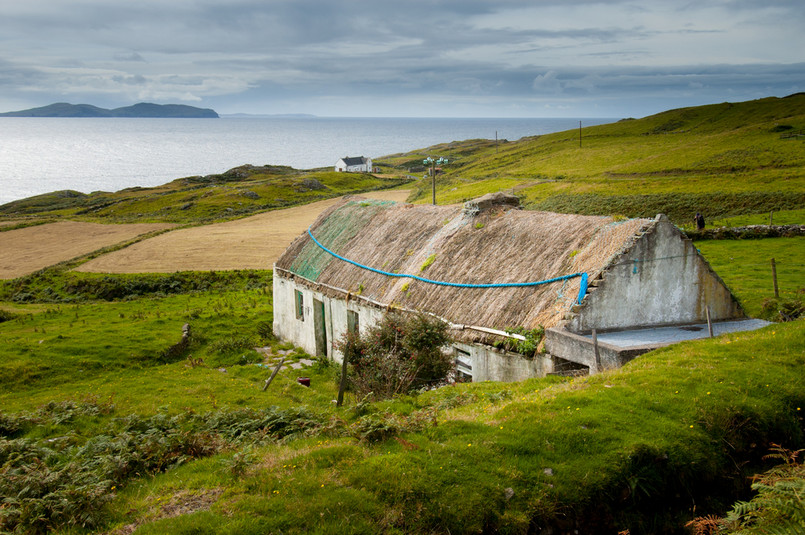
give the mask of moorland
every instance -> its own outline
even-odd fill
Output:
[[[249,164],[218,175],[181,178],[163,186],[104,193],[56,192],[0,206],[3,277],[0,293],[0,531],[27,533],[489,533],[685,533],[719,523],[731,510],[735,520],[728,529],[801,529],[805,480],[797,451],[805,447],[805,325],[802,314],[805,237],[696,241],[697,246],[750,314],[779,322],[758,331],[683,343],[643,355],[622,368],[589,377],[551,377],[520,382],[457,384],[374,402],[348,393],[343,407],[335,407],[339,369],[325,359],[316,359],[272,337],[271,264],[237,263],[266,249],[266,242],[246,238],[281,227],[296,235],[284,209],[299,210],[300,226],[340,194],[371,193],[430,203],[431,185],[422,158],[441,155],[451,161],[436,176],[438,203],[461,202],[491,191],[513,191],[529,209],[636,217],[665,213],[683,229],[691,227],[693,214],[701,210],[710,225],[805,223],[805,94],[675,110],[648,117],[514,141],[467,140],[376,159],[381,175],[357,175]],[[65,224],[75,225],[49,248],[94,231],[103,236],[19,270],[26,248]],[[197,262],[158,269],[163,252],[181,246],[236,262],[213,268]],[[290,363],[264,392],[264,382],[281,356]],[[769,260],[777,260],[779,297],[773,296]],[[309,388],[296,382],[300,374],[310,378]]]

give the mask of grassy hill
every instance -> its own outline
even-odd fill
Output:
[[[271,272],[255,271],[118,275],[70,272],[81,259],[0,283],[0,489],[0,532],[43,533],[516,533],[682,533],[684,522],[696,516],[725,513],[736,500],[750,497],[749,476],[772,466],[764,457],[776,443],[791,451],[805,446],[805,320],[678,345],[643,355],[622,368],[591,377],[534,379],[518,383],[461,384],[372,404],[348,393],[344,407],[335,407],[339,369],[323,359],[308,367],[283,370],[267,390],[261,389],[272,370],[255,346],[299,364],[307,355],[272,338]],[[394,173],[422,172],[422,155],[448,156],[452,162],[439,177],[439,202],[455,202],[500,189],[514,189],[534,207],[645,216],[664,210],[681,222],[703,207],[708,219],[733,215],[744,221],[788,207],[781,219],[803,222],[803,141],[779,136],[804,127],[805,95],[695,108],[585,129],[580,149],[577,130],[498,144],[480,140],[447,144],[384,159]],[[75,218],[110,222],[139,221],[195,223],[218,220],[342,193],[393,186],[400,180],[272,167],[242,167],[217,176],[179,179],[165,186],[86,195],[61,191],[0,207],[8,219]],[[801,300],[805,238],[699,242],[702,251],[751,315],[759,315]],[[781,298],[774,301],[769,264],[776,257]],[[423,181],[417,200],[428,202],[430,183]],[[310,388],[299,385],[298,376],[310,377]],[[185,323],[192,335],[180,344]]]
[[[735,499],[747,496],[748,476],[770,465],[762,459],[774,442],[792,450],[805,446],[805,375],[805,323],[801,321],[670,347],[640,357],[622,369],[587,378],[457,385],[385,402],[367,403],[348,394],[344,408],[335,408],[337,368],[322,360],[312,367],[282,371],[265,393],[261,387],[272,370],[252,348],[265,345],[294,363],[306,355],[271,338],[270,272],[190,273],[127,276],[45,272],[3,284],[0,308],[0,407],[0,494],[9,499],[0,510],[0,528],[8,531],[150,533],[527,533],[547,529],[593,533],[675,533],[692,516],[724,512]],[[726,262],[724,272],[742,299],[762,282],[763,274],[733,273]],[[174,352],[185,322],[191,326],[191,342]],[[719,242],[722,257],[728,257],[735,242]],[[805,240],[769,241],[780,249]],[[309,389],[295,382],[300,374],[312,379]]]
[[[86,221],[113,223],[145,222],[208,223],[342,195],[395,187],[408,181],[404,179],[382,179],[371,175],[325,171],[300,171],[289,167],[244,165],[220,174],[181,178],[161,186],[149,188],[136,187],[114,192],[97,192],[86,194],[74,191],[59,191],[19,200],[0,206],[0,217],[11,219],[33,219],[38,220],[60,218],[78,219]]]
[[[686,222],[699,210],[710,220],[755,213],[805,208],[805,154],[802,131],[805,127],[805,93],[783,98],[770,98],[749,102],[720,104],[673,110],[641,119],[628,119],[611,124],[582,128],[580,147],[579,130],[574,130],[500,143],[482,140],[443,144],[408,153],[375,160],[423,174],[422,158],[428,155],[446,156],[451,160],[437,179],[439,204],[469,200],[486,191],[513,190],[522,196],[531,208],[561,212],[591,214],[619,214],[630,217],[652,216],[662,211],[678,223]],[[430,178],[421,182],[417,200],[430,201]],[[801,132],[798,137],[785,137],[792,132]]]

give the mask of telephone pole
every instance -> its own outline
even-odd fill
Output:
[[[450,161],[448,159],[440,157],[437,160],[431,157],[427,157],[427,158],[423,160],[423,165],[430,166],[430,172],[432,180],[432,204],[436,206],[436,186],[435,182],[436,170],[435,164],[441,165],[446,164]]]

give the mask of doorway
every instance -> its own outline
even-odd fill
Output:
[[[327,356],[327,344],[326,323],[325,306],[323,302],[314,298],[313,301],[313,313],[315,340],[316,355],[321,356]]]

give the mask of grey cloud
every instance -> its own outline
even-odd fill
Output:
[[[111,79],[118,83],[130,85],[142,85],[146,84],[147,80],[144,76],[140,75],[127,76],[115,75]]]
[[[386,102],[390,110],[398,110],[396,102],[420,98],[447,101],[472,97],[474,102],[509,101],[538,114],[544,101],[561,100],[580,109],[596,99],[629,103],[630,98],[666,98],[675,103],[678,95],[692,95],[691,99],[725,99],[727,94],[753,98],[758,92],[777,93],[805,88],[801,62],[746,59],[746,51],[731,57],[732,43],[756,39],[760,59],[777,58],[776,50],[805,49],[800,30],[804,16],[800,0],[705,0],[671,8],[666,1],[544,0],[525,4],[521,0],[408,0],[404,2],[377,2],[376,0],[164,0],[109,2],[108,0],[32,0],[6,7],[0,20],[0,94],[79,95],[87,100],[116,98],[125,103],[144,94],[164,99],[193,99],[230,107],[230,111],[279,111],[282,109],[232,110],[240,101],[249,105],[275,106],[293,103],[305,112],[305,102],[322,102],[327,96]],[[702,57],[675,58],[673,44],[709,38],[722,66]],[[531,15],[525,21],[520,11],[580,8],[581,20],[554,21],[551,17]],[[730,23],[712,24],[699,15],[704,9],[730,10]],[[582,17],[605,6],[614,15],[608,22]],[[780,28],[789,30],[795,42],[775,43]],[[662,9],[663,23],[654,24],[652,14]],[[648,15],[632,23],[632,16]]]
[[[117,61],[126,62],[145,62],[145,60],[140,54],[136,52],[126,54],[120,53],[114,55],[114,59]]]

